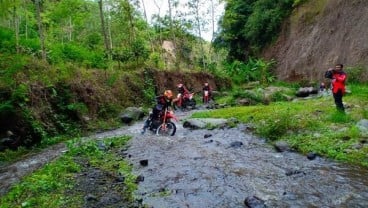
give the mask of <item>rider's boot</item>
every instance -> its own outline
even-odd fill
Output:
[[[150,117],[144,122],[143,130],[142,128],[141,134],[143,135],[148,127],[149,127],[151,120],[151,116],[153,115],[148,116]]]

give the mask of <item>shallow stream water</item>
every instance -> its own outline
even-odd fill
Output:
[[[318,157],[314,160],[310,160],[305,156],[292,152],[285,152],[279,153],[262,139],[258,138],[248,131],[245,125],[240,125],[236,128],[208,130],[194,130],[184,129],[179,121],[176,135],[169,137],[157,136],[150,132],[140,136],[141,122],[132,126],[122,132],[116,131],[97,135],[101,137],[118,135],[127,133],[133,135],[128,147],[129,161],[133,164],[134,174],[144,176],[144,181],[140,182],[136,194],[148,207],[163,208],[190,207],[194,208],[215,207],[231,208],[245,207],[244,200],[248,197],[257,197],[264,206],[271,207],[368,207],[368,170],[361,168],[335,162]],[[140,160],[148,160],[148,166],[140,166]],[[178,118],[184,118],[187,114],[181,113]]]
[[[259,199],[257,204],[251,207],[290,207],[294,208],[317,207],[354,207],[368,207],[368,170],[363,168],[335,162],[318,157],[314,160],[308,160],[307,157],[293,152],[278,152],[262,139],[255,136],[247,130],[247,126],[241,125],[235,128],[229,128],[210,130],[191,130],[183,128],[183,120],[190,115],[187,113],[176,113],[182,121],[176,122],[178,129],[176,135],[168,137],[157,136],[149,132],[142,136],[140,133],[143,122],[139,122],[135,124],[111,131],[97,134],[90,138],[102,138],[125,135],[133,135],[128,145],[126,158],[133,166],[134,173],[145,179],[139,183],[138,189],[135,194],[149,207],[160,208],[180,208],[184,207],[199,208],[229,208],[246,207],[244,202],[247,197]],[[13,184],[17,182],[24,176],[55,158],[66,150],[65,145],[59,144],[31,157],[8,166],[0,168],[0,195],[5,194]],[[149,165],[143,166],[139,163],[143,160],[147,160]]]

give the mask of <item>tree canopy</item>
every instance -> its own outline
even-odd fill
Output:
[[[214,44],[218,47],[224,47],[229,50],[228,59],[231,60],[240,60],[244,61],[248,60],[249,56],[257,56],[262,49],[276,38],[280,30],[280,27],[283,21],[291,12],[296,2],[293,0],[226,0],[225,13],[220,22],[221,30],[216,39]]]

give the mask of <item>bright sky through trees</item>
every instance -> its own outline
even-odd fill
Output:
[[[159,10],[159,8],[155,5],[157,4],[160,8],[160,16],[162,17],[166,14],[168,14],[168,1],[166,0],[140,0],[144,2],[148,19],[148,21],[151,21],[154,14],[158,14]],[[199,9],[201,9],[200,13],[204,15],[200,18],[202,18],[206,20],[207,21],[206,26],[203,31],[202,38],[203,38],[208,41],[211,41],[212,37],[212,33],[211,12],[211,2],[207,0],[206,3],[206,7],[202,7]],[[218,4],[218,0],[214,0],[215,6],[215,32],[217,31],[218,25],[217,23],[222,15],[224,11],[224,3]],[[181,12],[185,12],[189,9],[184,5],[189,1],[187,0],[180,0],[179,9]]]

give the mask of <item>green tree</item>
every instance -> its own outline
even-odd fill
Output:
[[[214,42],[217,47],[225,47],[229,49],[228,60],[240,60],[244,61],[248,60],[249,56],[257,56],[261,49],[271,42],[278,35],[281,23],[291,12],[293,8],[294,0],[226,0],[225,14],[224,15],[220,22],[222,29]]]

